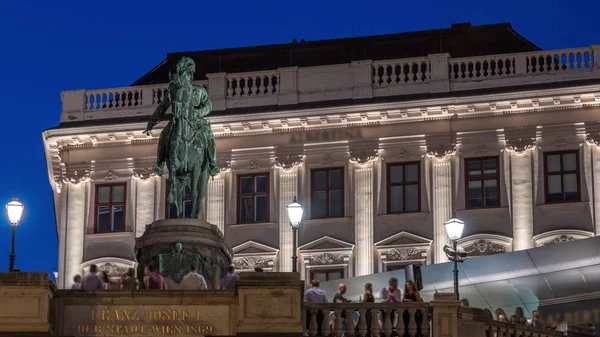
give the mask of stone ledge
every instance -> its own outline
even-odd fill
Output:
[[[0,272],[0,286],[23,286],[42,287],[53,286],[53,283],[51,279],[49,274],[44,272]]]

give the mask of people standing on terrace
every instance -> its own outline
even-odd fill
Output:
[[[219,289],[222,290],[235,290],[237,280],[238,281],[239,281],[239,277],[235,272],[235,268],[233,265],[229,265],[227,269],[228,274],[219,281]]]
[[[81,289],[81,282],[82,278],[81,275],[78,274],[74,276],[73,281],[74,282],[71,288],[73,290],[77,290]]]
[[[371,283],[366,283],[364,288],[364,292],[360,303],[375,303],[375,298],[373,294],[373,289]],[[365,314],[364,318],[367,326],[367,331],[371,331],[372,316],[373,316],[370,309],[368,309]],[[361,317],[358,312],[355,312],[354,314],[357,330],[359,325]]]
[[[402,300],[402,293],[398,286],[398,279],[394,277],[389,279],[388,286],[383,288],[380,293],[380,298],[382,303],[400,303]],[[390,314],[390,318],[392,321],[392,330],[394,330],[397,322],[397,314],[395,310],[392,310]],[[380,330],[383,331],[383,329],[386,317],[381,310],[378,315],[379,317],[379,322]]]
[[[179,286],[181,290],[207,290],[207,285],[204,276],[198,273],[197,272],[195,265],[191,265],[188,273],[182,280]]]
[[[527,323],[527,319],[524,315],[523,309],[521,307],[517,307],[515,310],[515,314],[510,317],[510,322],[512,323],[521,324],[525,324]]]
[[[112,286],[112,285],[109,280],[108,275],[105,271],[102,271],[98,274],[102,280],[104,284],[104,288],[102,289],[109,290],[110,290]]]
[[[327,295],[325,291],[319,288],[320,284],[319,280],[314,279],[310,282],[310,286],[305,292],[304,301],[311,303],[328,303]],[[316,313],[317,332],[320,336],[322,329],[322,324],[324,320],[324,313],[320,310]],[[311,317],[311,313],[308,309],[306,312],[306,325],[307,335],[310,328]]]
[[[98,268],[96,264],[92,264],[89,270],[89,274],[84,277],[81,282],[81,290],[101,290],[105,288],[104,282],[103,281],[98,274]]]
[[[119,282],[119,289],[124,290],[135,290],[139,289],[139,282],[140,281],[135,278],[135,270],[132,268],[128,268],[127,272]]]
[[[145,272],[144,283],[145,289],[159,289],[163,290],[167,288],[166,282],[163,276],[156,272],[153,265],[149,265],[145,268]]]
[[[502,308],[497,308],[495,311],[496,317],[496,321],[503,322],[508,322],[508,318],[505,312]]]
[[[423,302],[423,299],[422,299],[418,290],[413,280],[408,280],[405,285],[403,301],[406,302]]]
[[[341,283],[338,287],[338,292],[334,295],[333,299],[333,303],[347,303],[352,302],[343,296],[346,292],[347,288],[346,284]],[[343,335],[346,333],[348,321],[347,314],[346,310],[343,310],[340,315],[341,319]],[[330,321],[329,322],[331,330],[335,329],[335,323],[336,317],[334,313],[331,313],[329,317]]]

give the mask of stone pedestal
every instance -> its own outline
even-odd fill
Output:
[[[138,263],[138,276],[143,277],[145,265],[153,265],[157,271],[165,276],[169,288],[178,289],[177,285],[188,272],[190,266],[195,265],[200,273],[205,277],[209,288],[213,288],[217,285],[220,278],[226,274],[227,266],[231,264],[233,254],[218,227],[204,221],[196,219],[166,219],[154,222],[146,227],[144,234],[136,240],[136,256]]]
[[[284,273],[250,272],[241,274],[237,284],[238,290],[239,306],[237,332],[237,336],[250,337],[298,337],[302,336],[303,330],[302,314],[303,286],[299,273]]]
[[[56,288],[47,273],[31,273],[12,272],[8,273],[0,273],[0,336],[53,336],[51,316],[51,301],[55,294]]]

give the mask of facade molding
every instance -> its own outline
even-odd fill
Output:
[[[560,230],[555,230],[542,233],[535,236],[533,238],[536,247],[540,247],[560,243],[573,241],[583,239],[594,237],[594,233],[590,231],[579,230],[573,229],[562,229]]]
[[[405,231],[401,231],[375,243],[375,248],[377,249],[380,261],[378,271],[382,272],[386,272],[388,267],[414,264],[422,265],[426,264],[429,253],[433,240],[428,239]]]
[[[501,253],[511,252],[513,239],[509,237],[500,235],[480,233],[472,235],[459,239],[457,243],[469,254],[468,257],[472,257],[490,255]]]
[[[275,157],[274,162],[274,167],[286,171],[290,171],[294,169],[295,167],[299,167],[302,166],[305,155],[288,155],[287,156],[277,157]]]
[[[257,242],[252,240],[250,240],[232,248],[234,255],[232,263],[238,272],[253,271],[255,267],[259,267],[266,271],[273,271],[275,265],[275,261],[278,255],[279,249],[274,248]]]
[[[329,236],[324,236],[320,238],[303,245],[298,248],[299,257],[303,263],[304,269],[303,271],[306,278],[310,277],[311,270],[329,270],[333,268],[343,269],[345,277],[352,277],[354,272],[352,263],[353,257],[354,245],[344,241],[333,238]]]

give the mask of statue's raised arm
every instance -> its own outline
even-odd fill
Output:
[[[150,120],[147,124],[147,126],[144,133],[148,135],[153,128],[155,126],[162,120],[166,112],[171,104],[171,98],[170,91],[169,89],[163,92],[162,100],[155,110]]]

